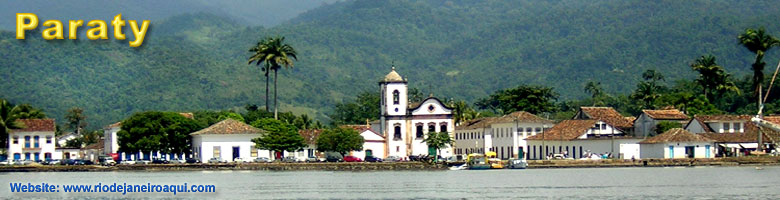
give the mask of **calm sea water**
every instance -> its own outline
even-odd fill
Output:
[[[762,170],[757,170],[753,167],[695,167],[691,168],[603,168],[581,169],[551,169],[464,171],[407,171],[351,172],[306,171],[290,172],[244,171],[132,172],[64,172],[30,173],[0,173],[0,199],[26,199],[35,198],[44,199],[59,198],[118,199],[123,198],[216,199],[780,199],[780,167],[766,167]],[[175,195],[166,193],[137,193],[124,195],[111,193],[96,194],[78,193],[19,194],[10,192],[9,182],[21,182],[61,184],[110,184],[114,183],[153,184],[214,184],[218,192],[209,194],[197,193],[179,193]]]

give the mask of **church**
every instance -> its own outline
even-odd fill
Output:
[[[378,132],[384,137],[385,147],[385,157],[391,156],[395,156],[403,158],[412,155],[433,155],[433,149],[429,149],[427,145],[422,142],[428,132],[448,132],[452,138],[454,130],[454,123],[452,117],[452,109],[437,98],[431,96],[419,102],[409,102],[408,93],[408,84],[407,80],[397,73],[394,66],[389,73],[379,82],[381,93],[380,112],[381,114],[378,123],[372,123],[372,129]],[[449,146],[439,150],[442,157],[452,156],[452,147]]]

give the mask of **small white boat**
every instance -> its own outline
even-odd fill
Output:
[[[448,169],[453,170],[463,170],[468,169],[467,164],[461,164],[463,165],[453,166]]]

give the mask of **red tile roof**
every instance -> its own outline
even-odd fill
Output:
[[[580,111],[590,119],[600,120],[606,122],[606,123],[619,128],[633,127],[633,121],[625,117],[611,107],[580,107]]]
[[[689,118],[689,117],[680,111],[676,109],[668,109],[666,110],[642,110],[643,113],[649,117],[653,119],[666,120],[684,120]]]
[[[239,121],[232,119],[226,119],[213,125],[198,131],[191,133],[190,135],[218,134],[257,134],[265,132],[260,129],[251,126]]]
[[[526,140],[573,140],[586,133],[587,130],[594,126],[599,120],[564,120],[554,126],[550,129],[536,135],[528,137]]]
[[[20,119],[16,121],[24,125],[24,128],[20,129],[12,129],[11,132],[41,132],[48,131],[53,132],[57,129],[55,127],[55,123],[54,119]]]
[[[109,125],[103,128],[108,129],[119,127],[121,127],[121,121],[119,122],[117,122],[113,124]]]
[[[691,133],[681,128],[673,128],[663,133],[658,135],[644,140],[638,143],[647,144],[659,143],[676,142],[714,142],[715,140],[704,136]]]
[[[311,145],[315,145],[317,139],[322,132],[324,130],[320,129],[306,129],[304,130],[299,130],[299,134],[303,137],[306,143]]]

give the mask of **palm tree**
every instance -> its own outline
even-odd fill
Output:
[[[0,142],[2,142],[1,146],[6,149],[8,144],[7,138],[8,140],[8,135],[12,129],[17,129],[24,128],[24,125],[15,120],[19,119],[17,113],[19,109],[19,106],[14,106],[4,99],[0,99]]]
[[[284,37],[277,37],[273,38],[267,38],[258,43],[258,45],[249,51],[256,53],[249,60],[250,63],[255,62],[259,63],[264,62],[266,65],[266,73],[270,70],[274,70],[274,118],[278,119],[277,89],[278,75],[278,70],[284,67],[294,67],[293,59],[297,61],[297,53],[291,45],[284,43]]]
[[[763,27],[756,29],[746,29],[745,32],[738,36],[739,43],[741,44],[750,51],[756,54],[755,60],[752,65],[752,69],[754,73],[752,86],[754,89],[754,95],[758,100],[760,105],[761,103],[762,83],[764,79],[763,71],[765,64],[762,60],[765,52],[775,46],[780,45],[780,41],[774,37],[766,33]]]
[[[447,132],[428,132],[427,136],[422,141],[422,143],[426,143],[429,148],[434,148],[436,151],[436,155],[432,155],[434,156],[434,162],[438,162],[438,155],[440,155],[440,149],[445,147],[449,145],[450,147],[454,142],[454,141]]]
[[[715,91],[722,94],[723,92],[730,91],[739,92],[739,90],[736,86],[734,82],[730,80],[730,74],[726,73],[724,69],[716,63],[716,58],[711,55],[705,55],[697,59],[690,65],[692,69],[699,72],[699,77],[694,81],[702,87],[704,96],[709,100],[711,99],[711,95],[713,95],[713,91]]]
[[[266,53],[267,49],[268,49],[267,45],[269,38],[267,38],[260,41],[253,47],[249,51],[254,53],[250,56],[248,64],[252,64],[254,62],[258,65],[265,62]],[[261,69],[264,73],[266,80],[266,87],[265,102],[266,112],[270,111],[269,106],[269,90],[270,82],[269,84],[270,79],[269,78],[270,66],[269,62],[266,62]]]
[[[589,81],[586,85],[584,89],[585,91],[591,94],[593,102],[593,106],[597,106],[596,105],[600,98],[603,93],[600,82],[597,82]]]

